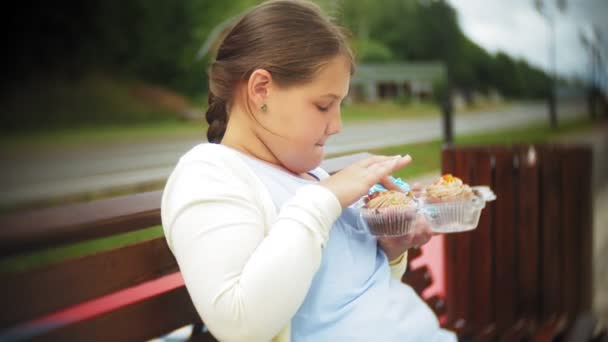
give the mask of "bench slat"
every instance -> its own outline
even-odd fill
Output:
[[[473,271],[471,275],[471,289],[469,294],[475,294],[470,296],[471,307],[474,308],[471,312],[471,326],[474,331],[483,331],[494,322],[494,316],[493,269],[494,257],[492,249],[493,234],[492,227],[494,207],[495,202],[489,202],[483,210],[477,227],[474,234],[470,234],[472,242],[471,258],[474,263]],[[492,177],[493,173],[492,164],[492,157],[490,151],[485,147],[473,152],[471,184],[492,186]]]
[[[515,320],[516,306],[518,296],[513,271],[515,267],[515,232],[514,221],[516,202],[514,191],[513,162],[513,152],[504,148],[492,150],[495,160],[493,187],[500,205],[495,207],[494,231],[495,279],[495,285],[494,289],[496,326],[499,335],[510,327]]]
[[[444,270],[446,298],[453,298],[456,289],[455,286],[455,279],[457,278],[456,269],[453,265],[452,261],[454,256],[457,252],[456,247],[450,240],[450,234],[444,236]],[[453,148],[448,147],[444,147],[441,152],[441,174],[449,173],[453,173],[455,169],[455,157]],[[455,316],[456,318],[456,312],[454,300],[452,299],[446,306],[446,310],[447,322],[443,325],[450,329]]]
[[[578,176],[577,202],[580,206],[579,217],[575,228],[580,239],[579,242],[580,253],[576,266],[580,271],[579,276],[580,280],[579,297],[579,312],[588,312],[592,310],[592,302],[593,286],[592,281],[593,277],[592,273],[593,247],[593,196],[592,183],[593,178],[592,171],[593,151],[589,148],[582,148],[577,145],[575,155],[577,156]]]
[[[200,322],[200,318],[192,305],[186,289],[182,286],[160,295],[135,303],[96,317],[73,324],[67,325],[38,336],[33,341],[137,341],[145,340],[166,334],[176,329],[189,324]]]
[[[539,188],[540,184],[539,175],[538,151],[533,146],[521,146],[517,148],[518,168],[517,199],[519,203],[517,213],[517,263],[518,267],[517,276],[517,281],[519,292],[519,304],[518,313],[534,322],[538,320],[539,294],[539,249],[540,243],[539,218]]]
[[[137,230],[161,224],[160,209],[162,190],[99,200],[53,208],[17,213],[0,218],[0,257],[38,250]],[[370,153],[358,153],[349,155],[327,159],[320,166],[328,172],[332,174],[353,163],[370,156]]]
[[[68,244],[142,229],[160,224],[160,200],[162,195],[161,191],[156,191],[89,202],[14,214],[0,219],[0,256],[4,256]]]
[[[448,327],[455,330],[460,334],[466,334],[469,328],[470,306],[470,284],[469,279],[472,275],[471,264],[471,235],[467,233],[445,234],[446,248],[445,259],[446,270],[454,269],[459,271],[455,273],[450,272],[446,274],[446,297],[449,298],[448,309],[448,317],[451,321],[447,323]],[[443,164],[444,169],[441,173],[451,173],[467,182],[470,178],[471,160],[470,154],[463,150],[446,151],[453,159]]]
[[[565,209],[561,211],[562,232],[561,230],[561,246],[558,247],[562,256],[561,273],[562,271],[561,280],[563,284],[561,291],[563,310],[566,312],[568,321],[573,320],[578,312],[578,305],[576,295],[580,290],[580,269],[577,264],[578,260],[577,255],[580,255],[580,249],[579,221],[582,209],[578,200],[578,189],[580,180],[578,176],[578,170],[576,150],[572,149],[566,149],[561,153],[560,162],[561,175],[560,186],[562,191],[561,200],[561,207]]]
[[[560,205],[560,198],[561,194],[560,183],[560,174],[559,161],[560,155],[554,147],[546,147],[542,149],[541,162],[541,201],[542,205],[541,212],[541,262],[539,270],[541,274],[540,292],[541,296],[541,321],[545,321],[551,318],[554,314],[562,311],[561,300],[561,285],[560,268],[562,264],[559,238],[561,229],[560,213],[562,209]]]
[[[406,283],[415,290],[418,295],[422,295],[422,292],[431,285],[433,280],[429,268],[426,266],[421,266],[421,267],[410,269],[406,272],[404,274],[402,278],[402,282]]]
[[[58,264],[51,265],[28,271],[0,275],[0,281],[3,289],[0,293],[0,301],[12,310],[0,310],[0,327],[5,327],[21,321],[32,319],[59,309],[91,299],[177,271],[176,261],[169,250],[163,237],[116,249],[62,262]]]

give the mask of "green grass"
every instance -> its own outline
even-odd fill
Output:
[[[0,149],[7,151],[18,151],[22,149],[33,149],[51,146],[57,147],[84,144],[97,144],[109,142],[124,142],[148,139],[196,137],[205,138],[207,127],[206,122],[192,122],[180,120],[174,117],[167,116],[163,119],[156,119],[150,122],[111,123],[82,124],[72,127],[40,130],[17,130],[0,135]],[[342,118],[345,123],[398,119],[434,117],[439,117],[439,108],[433,103],[414,103],[407,105],[401,105],[394,102],[387,101],[370,104],[359,104],[345,105],[342,109]],[[486,105],[473,107],[462,112],[466,113],[481,110],[489,110],[498,108],[505,105]],[[106,105],[104,110],[111,111],[112,107]]]
[[[394,101],[382,101],[380,102],[367,104],[363,103],[344,105],[342,109],[342,120],[347,123],[352,122],[362,122],[374,120],[407,119],[416,118],[439,117],[441,113],[437,104],[429,102],[413,102],[406,105],[398,103]],[[511,105],[511,103],[492,103],[485,101],[463,109],[457,112],[457,114],[465,114],[502,109]]]
[[[487,133],[462,136],[455,136],[455,145],[490,145],[494,144],[509,145],[520,143],[544,143],[565,134],[582,131],[593,127],[593,123],[587,120],[577,120],[562,123],[558,129],[554,131],[549,128],[546,124],[540,124],[524,128],[517,128]],[[442,144],[441,140],[433,140],[428,142],[404,145],[385,148],[369,151],[370,153],[383,155],[410,154],[414,161],[407,167],[397,172],[394,176],[410,179],[439,170],[441,161],[440,156]]]
[[[49,78],[29,81],[9,91],[2,100],[2,112],[0,142],[0,148],[11,149],[23,147],[35,147],[49,145],[92,143],[144,137],[154,137],[171,134],[175,135],[200,131],[202,135],[206,129],[199,123],[187,123],[179,120],[178,109],[184,106],[185,98],[168,90],[132,80],[108,77],[102,74],[91,74],[76,80],[62,80]]]
[[[137,81],[108,77],[102,74],[90,74],[79,79],[71,80],[66,80],[47,78],[32,80],[10,90],[2,104],[2,109],[5,114],[2,119],[2,127],[4,132],[17,131],[23,132],[40,130],[47,127],[60,128],[85,124],[101,124],[108,123],[125,124],[141,122],[162,120],[169,117],[176,117],[166,108],[152,104],[136,97],[134,92],[138,85]]]
[[[426,117],[439,116],[439,109],[436,104],[428,103],[414,103],[407,105],[402,105],[389,101],[384,102],[352,104],[342,106],[342,121],[347,122],[396,119]]]

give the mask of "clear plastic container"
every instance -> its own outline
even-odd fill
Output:
[[[443,233],[447,233],[460,232],[472,230],[477,227],[482,210],[488,201],[494,201],[496,197],[489,187],[481,186],[476,187],[472,187],[475,195],[472,199],[452,202],[426,203],[422,203],[421,211],[425,216],[431,227],[434,232]]]
[[[419,210],[418,205],[414,207],[401,208],[393,207],[383,208],[377,209],[361,208],[360,213],[363,225],[367,232],[375,236],[385,237],[396,236],[401,236],[409,234],[413,228],[414,223],[418,215]]]

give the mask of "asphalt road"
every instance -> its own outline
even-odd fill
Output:
[[[1,153],[0,158],[3,166],[0,170],[0,206],[4,206],[112,189],[144,183],[158,182],[164,180],[170,173],[180,156],[193,146],[205,141],[203,131],[201,137],[173,138],[124,142],[108,142],[102,145],[82,145],[59,148],[50,147],[18,154],[12,153]],[[356,123],[344,125],[342,132],[327,142],[325,154],[331,154],[433,140],[441,137],[441,119],[428,118],[406,119],[364,123]],[[515,105],[501,110],[456,116],[454,130],[456,134],[479,132],[488,132],[509,127],[523,126],[547,120],[546,106],[541,103]],[[584,108],[581,104],[569,103],[560,106],[560,121],[571,117],[576,113],[582,113]]]

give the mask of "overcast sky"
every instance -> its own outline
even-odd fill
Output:
[[[532,0],[448,0],[458,11],[460,25],[467,36],[490,52],[504,51],[512,56],[525,59],[532,64],[543,68],[547,70],[550,65],[549,52],[549,27],[546,20],[536,11]],[[590,21],[596,23],[603,35],[603,55],[608,58],[608,0],[567,0],[567,10],[561,14],[555,7],[556,0],[544,0],[547,10],[555,15],[555,24],[557,40],[557,68],[559,74],[568,75],[589,76],[589,55],[579,39],[581,30],[591,33]]]

